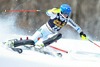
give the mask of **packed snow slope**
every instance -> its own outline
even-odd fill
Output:
[[[1,46],[2,44],[0,43],[0,63],[0,67],[100,67],[100,48],[91,43],[92,42],[79,40],[65,39],[61,39],[56,42],[52,44],[51,45],[64,50],[68,51],[68,53],[66,53],[60,52],[63,54],[62,58],[52,56],[43,54],[35,51],[29,50],[24,50],[22,54],[20,54],[11,50],[7,49],[9,48],[3,47]],[[17,28],[16,29],[15,22],[17,17],[16,16],[11,14],[12,15],[2,16],[0,14],[0,42],[8,41],[6,40],[17,38],[19,39],[21,37],[23,38],[27,36],[18,35],[19,34],[23,34],[23,31]],[[100,44],[100,42],[94,42],[97,43],[99,46]],[[17,35],[13,35],[14,34],[15,34]]]
[[[41,53],[30,50],[24,50],[22,54],[20,54],[11,50],[8,50],[7,48],[0,46],[0,66],[3,67],[100,67],[100,48],[91,43],[92,42],[86,41],[77,40],[67,39],[61,39],[56,42],[52,44],[51,45],[64,50],[68,51],[68,53],[66,53],[60,52],[63,54],[62,58],[52,56],[43,54]],[[17,37],[17,38],[21,37],[17,35],[12,35],[7,37],[5,37],[7,38],[2,41],[6,40],[15,38]],[[99,42],[95,42],[98,44],[100,44]]]

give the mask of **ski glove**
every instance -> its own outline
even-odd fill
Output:
[[[55,13],[60,13],[61,12],[59,8],[53,8],[47,11]]]
[[[86,34],[85,34],[82,32],[80,32],[80,36],[82,39],[83,40],[87,40]]]

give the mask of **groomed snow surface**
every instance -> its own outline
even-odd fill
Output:
[[[48,55],[43,55],[45,54],[40,53],[30,50],[24,50],[22,54],[20,54],[9,49],[5,47],[2,47],[0,43],[0,67],[100,67],[100,48],[91,43],[92,42],[79,40],[65,39],[61,39],[59,40],[55,43],[51,44],[52,45],[61,49],[68,51],[68,53],[67,54],[62,52],[63,55],[62,58],[52,56]],[[10,39],[17,38],[15,37],[20,38],[21,36],[19,35],[7,35],[10,34],[20,34],[24,33],[24,32],[15,26],[15,22],[16,22],[17,15],[9,14],[11,15],[4,16],[0,15],[0,42],[6,41]],[[99,46],[100,44],[100,42],[94,42],[97,43]]]
[[[79,40],[65,39],[61,39],[59,40],[55,43],[51,44],[51,45],[64,50],[68,51],[68,53],[64,53],[62,52],[63,55],[62,58],[52,56],[43,54],[35,51],[29,50],[24,50],[22,54],[20,54],[18,53],[3,47],[0,47],[0,67],[100,67],[100,48],[91,43],[92,42]],[[100,44],[99,42],[95,42],[95,43]]]

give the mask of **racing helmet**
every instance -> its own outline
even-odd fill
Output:
[[[71,7],[67,4],[62,4],[60,7],[61,13],[63,14],[67,14],[69,17],[72,11]]]

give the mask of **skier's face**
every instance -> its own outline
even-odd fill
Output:
[[[68,15],[66,14],[61,14],[65,17],[68,18]]]

